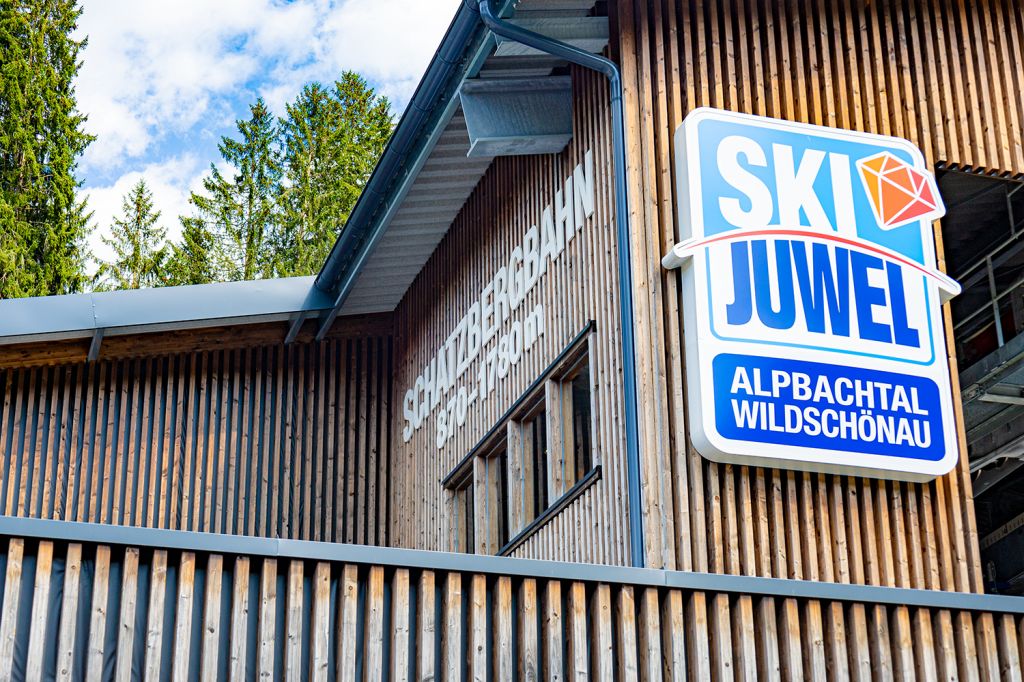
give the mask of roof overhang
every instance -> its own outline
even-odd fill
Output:
[[[302,313],[309,314],[329,309],[332,302],[330,296],[312,285],[314,277],[291,278],[210,284],[5,300],[0,301],[0,345],[30,342],[52,341],[219,326],[224,326],[289,320]]]
[[[565,61],[497,40],[483,27],[476,10],[476,0],[465,0],[409,107],[315,285],[332,294],[337,305],[324,322],[324,331],[336,314],[347,315],[394,311],[496,156],[560,151],[568,140],[544,128],[542,118],[535,118],[536,127],[509,131],[501,141],[473,149],[480,137],[467,128],[467,117],[481,114],[464,108],[459,94],[485,92],[494,102],[484,118],[501,126],[497,112],[503,90],[509,93],[522,92],[523,82],[551,79],[552,89],[568,94],[564,86]],[[590,51],[600,52],[608,43],[608,19],[592,16],[596,0],[520,0],[513,11],[506,1],[502,14],[512,21]],[[491,155],[480,155],[480,150],[489,146]]]

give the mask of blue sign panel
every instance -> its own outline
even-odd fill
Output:
[[[956,462],[958,451],[941,305],[960,290],[936,265],[932,221],[944,214],[943,204],[920,150],[905,140],[699,108],[688,116],[675,135],[681,241],[662,260],[666,268],[682,267],[691,439],[698,451],[711,460],[923,481],[949,471]]]

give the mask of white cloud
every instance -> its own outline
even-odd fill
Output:
[[[147,165],[139,171],[133,171],[123,174],[110,186],[86,187],[82,192],[87,198],[89,209],[94,212],[93,221],[96,228],[90,237],[90,249],[97,258],[106,259],[111,256],[110,250],[102,241],[101,237],[109,235],[114,218],[120,216],[123,198],[140,179],[144,179],[153,196],[154,209],[161,212],[159,224],[166,229],[168,240],[178,241],[181,231],[179,215],[190,215],[189,197],[191,192],[200,190],[202,181],[210,166],[201,162],[193,155],[182,156]]]
[[[275,74],[277,81],[299,83],[314,79],[330,80],[343,70],[355,70],[379,86],[381,92],[390,98],[400,107],[404,107],[439,44],[459,5],[462,0],[348,0],[328,10],[316,32],[311,38],[311,62],[304,68],[292,71],[290,79],[282,73]],[[282,64],[278,68],[279,73],[288,68]]]
[[[159,141],[183,133],[213,117],[222,119],[226,103],[238,98],[247,103],[256,92],[264,94],[277,113],[307,80],[331,81],[344,69],[358,70],[401,107],[405,105],[461,0],[298,0],[289,3],[276,0],[178,0],[173,3],[148,1],[84,0],[79,32],[89,38],[77,84],[79,107],[89,118],[86,128],[98,137],[83,156],[82,171],[114,172],[132,160],[145,159]]]
[[[84,10],[78,31],[89,38],[77,84],[78,106],[88,117],[87,130],[98,137],[85,153],[79,168],[85,182],[84,191],[97,226],[89,245],[98,258],[111,256],[101,239],[121,208],[121,199],[142,176],[146,179],[171,240],[180,238],[179,215],[189,214],[189,192],[199,189],[211,161],[222,161],[208,156],[212,143],[226,133],[234,134],[234,118],[260,93],[278,115],[307,81],[331,82],[344,70],[356,70],[391,99],[398,114],[407,102],[462,0],[178,0],[172,3],[143,0],[82,0]]]

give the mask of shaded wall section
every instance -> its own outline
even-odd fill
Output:
[[[260,536],[376,544],[387,543],[386,493],[389,481],[391,340],[387,334],[334,338],[320,342],[233,348],[229,337],[192,352],[43,366],[0,368],[0,513],[9,515]]]
[[[440,448],[436,441],[439,410],[434,407],[419,429],[403,442],[403,406],[396,408],[395,458],[403,475],[395,478],[395,546],[447,551],[454,548],[454,506],[451,493],[439,483],[475,448],[509,409],[582,330],[594,323],[589,359],[593,368],[594,462],[602,465],[602,478],[538,530],[513,552],[518,557],[619,564],[626,562],[628,539],[625,502],[624,430],[622,424],[621,355],[608,89],[603,77],[584,70],[572,68],[573,140],[560,154],[496,157],[395,312],[397,404],[431,366],[438,349],[459,334],[460,321],[489,287],[497,272],[511,270],[517,257],[521,269],[526,233],[544,225],[543,217],[562,196],[566,180],[591,152],[593,161],[594,211],[545,267],[516,310],[494,324],[497,330],[444,396],[442,407],[462,389],[483,396],[478,373],[493,367],[496,351],[521,323],[526,329],[531,311],[540,311],[542,334],[510,365],[506,376],[497,374],[488,397],[470,400],[464,424]],[[509,490],[519,495],[524,484],[514,480]]]

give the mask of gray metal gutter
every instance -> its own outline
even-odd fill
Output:
[[[627,477],[627,499],[629,511],[631,564],[639,568],[645,565],[640,477],[640,460],[638,430],[637,387],[634,331],[635,327],[632,297],[632,270],[626,168],[625,138],[621,75],[617,65],[605,57],[591,53],[501,20],[495,10],[494,0],[479,0],[480,16],[489,29],[496,34],[602,74],[608,79],[611,95],[611,105],[613,144],[613,162],[615,177],[615,216],[617,231],[618,272],[620,291],[620,317],[624,392]]]
[[[1024,615],[1024,597],[748,576],[574,563],[321,542],[266,538],[13,517],[0,517],[0,536],[74,543],[85,543],[282,559],[291,559],[531,578],[564,580],[768,597],[810,599],[826,601]]]
[[[290,278],[220,283],[186,286],[4,300],[0,301],[0,344],[62,340],[136,333],[149,333],[168,330],[289,320],[297,313],[321,311],[331,308],[332,297],[313,287],[313,277]]]

